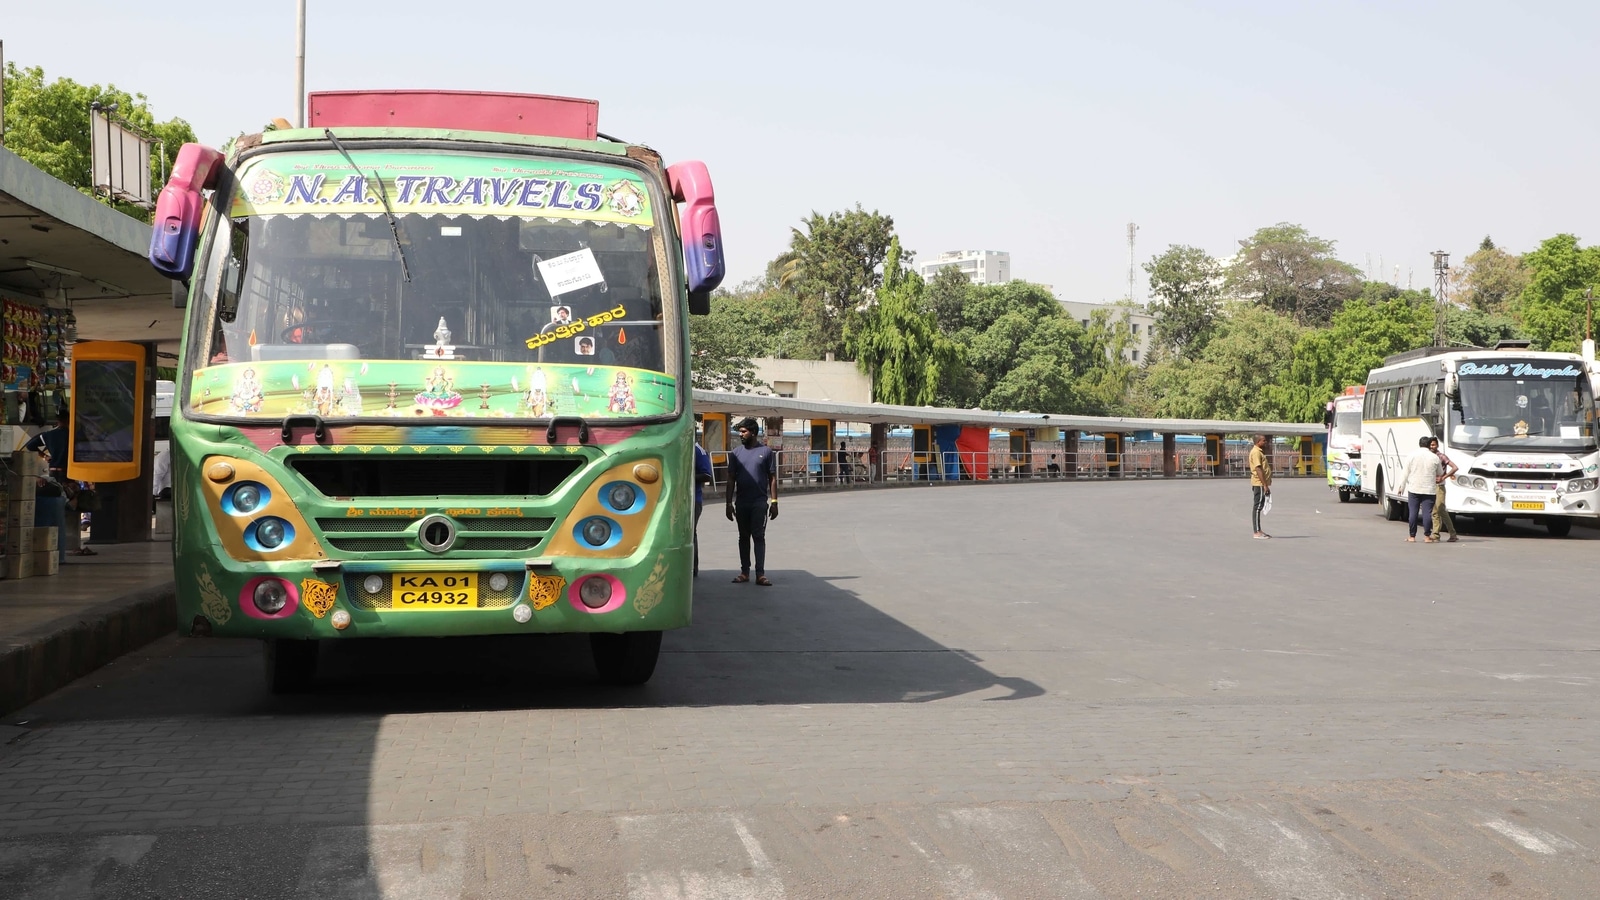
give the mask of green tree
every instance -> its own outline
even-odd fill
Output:
[[[948,374],[941,386],[940,401],[958,407],[980,406],[987,409],[1092,414],[1105,412],[1116,389],[1115,366],[1123,363],[1108,358],[1114,344],[1121,353],[1114,325],[1102,321],[1098,336],[1084,329],[1066,313],[1049,289],[1016,280],[1002,285],[972,286],[956,340],[966,348],[966,367]]]
[[[750,393],[767,387],[759,378],[754,368],[752,357],[760,355],[761,336],[748,327],[749,314],[755,305],[744,298],[719,292],[712,296],[710,314],[703,316],[691,316],[689,321],[691,382],[694,388]]]
[[[965,322],[963,312],[969,300],[972,284],[968,277],[955,266],[947,266],[936,271],[933,278],[927,282],[923,292],[923,307],[933,317],[942,333],[952,335],[959,331]]]
[[[1305,330],[1287,317],[1253,304],[1235,303],[1226,307],[1216,334],[1197,358],[1167,357],[1146,368],[1134,388],[1134,408],[1147,415],[1180,418],[1216,418],[1261,421],[1281,421],[1290,419],[1286,393],[1282,390],[1294,357],[1294,348]]]
[[[1260,229],[1249,239],[1240,241],[1240,251],[1226,272],[1225,289],[1234,297],[1254,302],[1268,309],[1289,317],[1300,325],[1320,325],[1326,323],[1345,301],[1360,292],[1359,272],[1354,267],[1336,258],[1334,242],[1314,236],[1298,224],[1280,223]]]
[[[1156,321],[1156,335],[1159,345],[1177,355],[1184,355],[1202,348],[1214,329],[1219,313],[1223,271],[1218,261],[1199,248],[1172,244],[1168,250],[1152,258],[1143,268],[1148,274],[1152,298],[1149,308]]]
[[[130,94],[111,85],[82,85],[63,77],[47,83],[42,67],[22,68],[7,62],[3,76],[5,147],[54,177],[92,195],[90,104],[97,101],[103,105],[117,104],[116,116],[165,145],[166,161],[164,168],[159,157],[161,145],[151,148],[151,183],[159,190],[159,177],[163,168],[168,172],[182,143],[196,141],[190,125],[180,118],[158,123],[150,112],[145,94]],[[124,203],[101,200],[128,214],[148,221],[152,212]]]
[[[1489,313],[1474,309],[1465,309],[1452,307],[1448,312],[1446,324],[1447,339],[1450,346],[1483,347],[1493,347],[1498,341],[1524,338],[1520,328],[1514,319],[1509,316]]]
[[[885,274],[875,300],[864,313],[846,324],[845,347],[855,357],[858,367],[871,378],[874,401],[897,405],[928,405],[934,402],[943,375],[960,363],[960,346],[942,334],[933,316],[923,310],[923,282],[919,275],[900,269],[900,240],[894,238],[885,260]]]
[[[1369,370],[1380,365],[1386,356],[1431,344],[1436,306],[1427,291],[1404,291],[1382,282],[1364,283],[1362,295],[1346,302],[1326,328],[1303,331],[1294,347],[1292,363],[1274,390],[1277,403],[1290,421],[1317,421],[1328,399],[1348,385],[1365,383]]]
[[[823,353],[843,353],[846,321],[862,312],[882,282],[882,268],[894,236],[893,217],[863,210],[859,203],[853,209],[824,216],[814,211],[803,221],[804,229],[792,229],[790,248],[777,273],[781,283],[792,290],[804,304]],[[912,254],[903,252],[900,264],[909,265]]]
[[[1576,235],[1560,234],[1546,240],[1522,259],[1530,277],[1514,309],[1522,321],[1523,329],[1537,349],[1572,352],[1577,350],[1584,336],[1586,304],[1584,292],[1600,283],[1600,247],[1581,248]]]
[[[1462,265],[1452,276],[1452,299],[1465,304],[1476,310],[1495,315],[1505,315],[1528,284],[1529,274],[1521,258],[1498,248],[1486,236],[1480,249],[1465,258]]]

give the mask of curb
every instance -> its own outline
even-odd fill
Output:
[[[129,594],[27,630],[0,643],[0,715],[12,712],[129,652],[175,631],[175,584],[170,582],[156,587]]]

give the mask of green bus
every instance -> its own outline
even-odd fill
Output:
[[[532,95],[417,91],[356,91],[311,94],[307,127],[278,126],[216,148],[185,144],[157,204],[149,259],[159,271],[185,284],[186,324],[171,424],[179,630],[187,634],[264,640],[268,679],[274,691],[303,689],[315,679],[319,642],[362,638],[587,632],[602,681],[638,685],[653,674],[663,630],[689,625],[691,614],[693,463],[686,313],[704,311],[724,272],[720,229],[709,174],[698,161],[665,166],[656,151],[599,134],[594,101]]]

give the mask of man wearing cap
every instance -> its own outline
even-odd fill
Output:
[[[740,444],[729,452],[729,473],[726,490],[726,516],[738,524],[741,570],[734,583],[750,582],[752,542],[754,547],[755,581],[759,586],[771,586],[772,582],[765,576],[766,520],[778,517],[776,459],[772,450],[759,442],[759,428],[755,419],[746,417],[736,425]]]

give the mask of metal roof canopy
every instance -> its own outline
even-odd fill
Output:
[[[182,331],[184,310],[172,306],[172,282],[155,271],[146,259],[150,238],[150,226],[99,202],[27,162],[13,152],[0,147],[0,289],[60,306],[62,292],[77,317],[79,340],[102,340],[156,342],[161,350],[176,354]]]
[[[1062,428],[1095,433],[1126,433],[1140,431],[1180,434],[1267,434],[1277,436],[1321,436],[1327,431],[1321,424],[1179,419],[1156,419],[1003,412],[810,400],[694,389],[693,393],[694,410],[757,417],[775,417],[883,424],[950,424],[1007,429]]]

